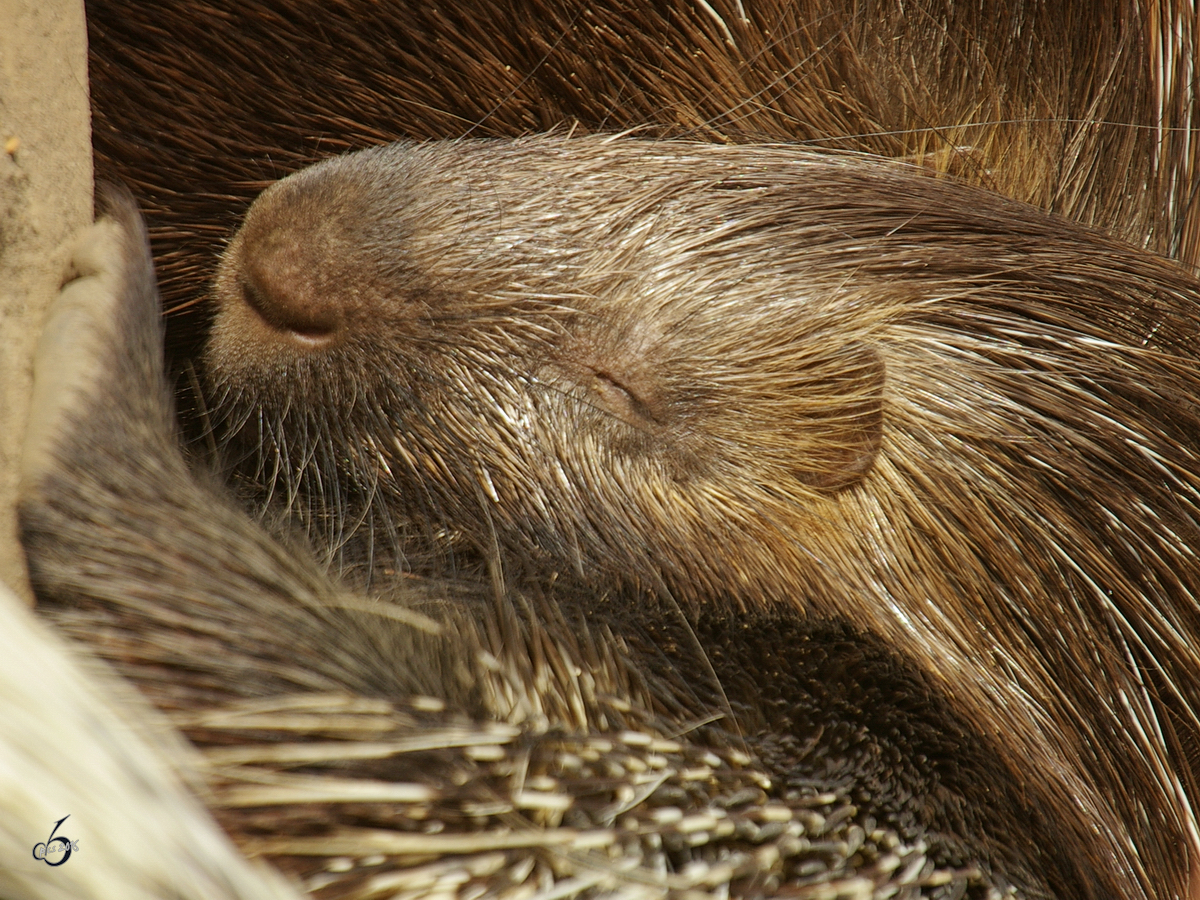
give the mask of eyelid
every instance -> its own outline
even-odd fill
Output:
[[[591,368],[593,390],[597,393],[608,410],[633,426],[649,424],[660,425],[663,419],[652,403],[648,402],[625,382],[605,370]]]

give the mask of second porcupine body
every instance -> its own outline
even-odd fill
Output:
[[[1159,60],[1152,71],[1167,79],[1157,97],[1183,99],[1183,95],[1170,93],[1170,81],[1163,73],[1186,57],[1186,39],[1182,56],[1179,47],[1151,52],[1156,38],[1149,25],[1143,34],[1140,22],[1170,22],[1170,12],[1163,5],[1153,7],[1157,20],[1147,6],[1147,16],[1127,15],[1111,20],[1108,16],[1066,15],[1061,23],[1055,17],[1060,13],[1026,10],[1019,3],[998,16],[999,27],[958,15],[944,15],[932,6],[927,17],[918,21],[932,24],[906,25],[906,18],[889,17],[883,7],[854,21],[865,23],[865,31],[858,31],[836,16],[812,16],[802,27],[780,27],[786,18],[773,19],[771,8],[756,6],[749,11],[753,19],[744,22],[726,12],[724,20],[730,31],[721,32],[717,20],[696,9],[677,10],[678,15],[659,15],[657,9],[640,13],[637,22],[624,26],[605,5],[569,14],[566,19],[531,14],[520,18],[525,34],[529,35],[533,79],[522,81],[529,74],[523,71],[520,53],[486,55],[476,69],[476,62],[471,63],[476,83],[487,80],[486,72],[506,67],[492,65],[498,61],[512,63],[513,92],[501,104],[489,107],[491,114],[482,118],[482,127],[496,134],[527,130],[530,109],[542,109],[556,123],[572,117],[592,128],[655,121],[657,132],[686,132],[704,121],[702,135],[743,141],[748,135],[787,139],[805,137],[803,121],[786,105],[795,101],[800,107],[818,97],[818,106],[840,90],[854,102],[846,106],[831,105],[833,126],[826,123],[814,127],[833,140],[856,134],[867,148],[894,155],[915,154],[911,158],[938,169],[946,159],[957,172],[1165,251],[1186,253],[1190,242],[1180,185],[1186,186],[1186,154],[1171,148],[1181,132],[1161,132],[1162,142],[1151,151],[1145,141],[1152,139],[1154,131],[1139,126],[1147,108],[1139,99],[1142,82],[1122,73],[1146,72],[1141,62],[1143,47],[1147,57]],[[1072,803],[1029,801],[1025,779],[1039,791],[1047,787],[1038,764],[1016,772],[1015,785],[1029,804],[1029,815],[1013,826],[996,826],[995,821],[988,826],[1011,832],[1007,839],[1024,842],[1026,859],[1040,860],[1033,865],[1054,882],[1054,890],[1059,893],[1087,895],[1115,890],[1117,893],[1136,893],[1135,884],[1141,891],[1176,890],[1187,868],[1186,853],[1181,844],[1186,842],[1186,821],[1182,829],[1171,823],[1173,815],[1186,819],[1188,815],[1175,809],[1171,786],[1152,774],[1153,764],[1148,769],[1138,762],[1143,750],[1149,750],[1149,759],[1166,754],[1174,760],[1166,765],[1167,783],[1173,770],[1188,780],[1188,767],[1180,761],[1188,756],[1188,708],[1194,706],[1188,698],[1190,678],[1186,677],[1189,635],[1195,632],[1184,620],[1175,630],[1159,631],[1155,623],[1134,616],[1123,621],[1130,608],[1122,605],[1119,594],[1109,613],[1112,630],[1100,635],[1098,647],[1111,646],[1111,636],[1131,633],[1121,629],[1131,627],[1134,633],[1152,640],[1142,648],[1155,662],[1149,667],[1164,666],[1164,679],[1144,686],[1140,703],[1164,702],[1168,708],[1164,721],[1168,724],[1167,734],[1144,737],[1145,746],[1139,744],[1137,736],[1101,729],[1098,734],[1084,737],[1084,752],[1065,756],[1065,770],[1069,779],[1083,774],[1085,781],[1110,765],[1118,769],[1111,777],[1121,782],[1113,803],[1129,802],[1128,812],[1096,823],[1086,818],[1085,833],[1072,832]],[[306,152],[299,150],[294,136],[309,127],[303,123],[318,123],[311,130],[325,140],[335,133],[333,123],[359,122],[363,130],[346,125],[351,142],[362,140],[364,134],[385,134],[367,122],[376,104],[361,101],[343,118],[321,118],[320,104],[330,102],[318,89],[297,90],[292,102],[281,104],[273,91],[224,91],[186,107],[186,114],[181,116],[176,97],[170,90],[128,105],[137,110],[135,128],[147,128],[154,140],[120,143],[114,151],[109,126],[113,120],[105,117],[120,109],[123,87],[119,79],[105,81],[109,72],[119,72],[119,66],[109,65],[94,72],[101,111],[100,146],[110,148],[100,152],[107,165],[130,176],[121,166],[133,166],[133,183],[144,186],[152,198],[152,212],[161,224],[165,206],[176,219],[159,233],[172,235],[173,250],[166,256],[166,284],[174,297],[189,283],[196,289],[196,248],[204,242],[188,244],[179,235],[191,231],[203,236],[219,233],[230,220],[229,197],[246,196],[255,176],[263,181],[278,173],[274,166],[291,167]],[[647,91],[634,103],[615,104],[610,97],[623,94],[619,84],[614,92],[604,93],[607,75],[625,77],[625,66],[612,61],[631,58],[612,51],[595,53],[594,66],[580,68],[587,55],[571,57],[577,46],[607,47],[605,34],[619,36],[621,40],[663,33],[668,38],[647,40],[647,58],[631,63],[635,73],[644,65],[647,72],[665,70],[654,66],[655,53],[670,54],[675,45],[704,50],[675,60],[731,59],[733,68],[747,76],[770,75],[763,84],[751,91],[753,77],[745,83],[755,102],[747,104],[722,99],[724,94],[693,91],[689,103],[680,104],[680,96],[688,97],[690,81],[677,88],[675,94]],[[463,131],[452,114],[454,103],[474,102],[479,98],[471,92],[448,90],[443,94],[436,93],[454,81],[454,48],[474,40],[479,43],[477,33],[487,30],[485,10],[477,18],[455,24],[421,13],[419,28],[408,15],[402,17],[404,33],[401,43],[392,46],[401,74],[416,51],[416,58],[441,60],[432,79],[423,70],[411,86],[394,92],[404,102],[424,103],[428,112],[414,120],[394,115],[390,121],[407,123],[402,126],[415,137],[452,136]],[[1051,499],[1072,511],[1077,494],[1101,500],[1094,508],[1099,519],[1090,519],[1084,534],[1094,537],[1106,552],[1085,555],[1085,573],[1094,576],[1099,572],[1105,579],[1112,575],[1104,554],[1113,547],[1119,551],[1113,563],[1126,576],[1129,558],[1152,558],[1160,552],[1166,570],[1162,580],[1169,596],[1172,579],[1190,577],[1179,547],[1189,545],[1185,526],[1180,545],[1170,546],[1171,535],[1180,533],[1176,527],[1187,518],[1173,520],[1147,543],[1144,531],[1128,534],[1122,530],[1131,520],[1119,510],[1127,497],[1120,490],[1111,496],[1108,484],[1088,486],[1087,479],[1059,478]],[[1032,657],[1019,654],[1020,663],[1005,659],[1001,652],[997,670],[985,677],[1001,677],[1007,671],[1022,673],[1022,666],[1033,665],[1029,672],[1042,679],[1042,684],[1057,682],[1065,671],[1063,691],[1069,706],[1075,705],[1067,720],[1086,721],[1092,714],[1087,697],[1104,696],[1113,678],[1120,680],[1128,670],[1126,658],[1101,652],[1095,660],[1098,692],[1092,693],[1088,684],[1083,694],[1074,694],[1077,687],[1070,669],[1078,658],[1088,661],[1088,653],[1080,653],[1071,628],[1064,629],[1060,644],[1053,615],[1028,619],[1029,633],[1006,635],[1007,646],[1030,646],[1022,643],[1028,638],[1037,646]],[[1116,342],[1172,348],[1172,316],[1179,308],[1171,294],[1188,294],[1191,284],[1177,281],[1179,275],[1156,267],[1132,266],[1143,274],[1130,285],[1119,272],[1109,287],[1117,301],[1122,291],[1129,291],[1132,308],[1140,311],[1126,323],[1120,317],[1104,322],[1102,317],[1093,322],[1086,310],[1066,325],[1068,332],[1091,334],[1116,322],[1120,337]],[[1127,387],[1146,389],[1139,399],[1121,407],[1113,418],[1133,425],[1136,432],[1149,420],[1178,427],[1185,438],[1177,441],[1164,432],[1150,442],[1153,453],[1161,455],[1158,441],[1174,446],[1165,458],[1188,445],[1187,433],[1191,414],[1186,402],[1178,402],[1193,391],[1182,384],[1188,377],[1156,367],[1161,363],[1172,370],[1172,359],[1157,357],[1155,353],[1122,357],[1129,363]],[[878,461],[870,419],[872,404],[877,406],[878,395],[868,392],[854,408],[854,421],[867,422],[868,428],[845,427],[835,419],[825,422],[826,433],[840,434],[841,451],[823,463],[841,478],[822,478],[822,466],[813,467],[808,461],[796,467],[796,479],[813,491],[818,503],[843,502],[838,497],[856,490],[861,476],[873,477]],[[747,647],[738,638],[728,648],[723,642],[740,634],[738,623],[696,622],[704,653],[735,661],[720,665],[720,658],[715,661],[718,676],[731,690],[726,692],[746,721],[756,721],[762,683],[780,683],[778,675],[793,662],[785,657],[783,670],[773,664],[780,660],[767,650],[752,651],[748,661],[738,655]],[[1069,414],[1087,417],[1088,397],[1094,398],[1097,384],[1114,377],[1120,390],[1121,372],[1100,354],[1081,357],[1060,356],[1051,334],[1049,343],[1030,355],[1027,341],[1008,362],[1035,363],[1025,385],[1037,384],[1036,368],[1050,360],[1069,360],[1070,376],[1064,384],[1082,385],[1082,394],[1070,394]],[[618,408],[617,421],[651,418],[658,412],[651,403],[639,409],[638,400],[645,394],[643,382],[630,379],[628,370],[593,371],[585,391],[578,376],[567,380],[583,392],[576,399],[596,397]],[[433,534],[435,553],[425,559],[436,566],[447,543],[454,550],[453,565],[469,579],[486,565],[493,548],[472,546],[474,539],[463,540],[464,534],[471,535],[471,530]],[[303,29],[293,28],[285,17],[265,31],[257,26],[230,29],[223,37],[214,32],[231,58],[238,58],[236,47],[243,40],[259,41],[264,47],[277,37],[284,44],[301,39]],[[1069,248],[1057,241],[1054,228],[1033,217],[1035,240],[1046,251],[1045,260],[1058,250],[1082,251],[1078,241],[1086,245],[1083,250],[1126,261],[1126,250],[1115,251],[1102,241],[1099,246],[1086,237],[1073,236],[1067,241]],[[943,159],[944,146],[934,141],[929,154],[908,142],[919,130],[903,115],[894,121],[889,117],[896,111],[917,111],[918,124],[954,124],[965,129],[950,139],[955,146]],[[1053,551],[1044,558],[1031,550],[1020,564],[1028,568],[1047,566],[1051,570],[1051,584],[1063,577],[1059,567],[1066,566],[1066,579],[1071,580],[1070,563],[1080,560],[1080,554],[1059,547],[1051,534],[1032,544]],[[962,807],[986,818],[1005,803],[989,799],[995,793],[995,784],[1007,777],[1004,772],[974,779],[971,764],[958,776],[957,788],[976,781],[984,799],[975,798]],[[871,682],[888,681],[879,672],[901,674],[900,685],[913,674],[906,665],[895,666],[895,651],[901,650],[902,657],[915,647],[902,635],[887,634],[880,668],[868,667]],[[713,683],[687,667],[703,656],[687,649],[679,654],[683,659],[684,680],[692,680],[684,694],[700,694],[703,709],[724,709],[724,699],[714,689],[695,685]],[[177,15],[176,27],[158,33],[188,44],[189,52],[172,57],[162,72],[175,73],[191,63],[190,51],[207,42],[209,34],[181,37],[193,19],[190,12]],[[783,65],[782,72],[794,73],[797,91],[759,91],[761,87],[783,87],[778,73],[762,62],[774,59],[773,52],[791,47],[804,48],[811,39],[812,47],[798,53],[795,68]],[[841,595],[822,578],[820,592],[830,607],[857,609],[879,596],[874,586],[862,596],[852,589]],[[270,65],[283,67],[278,72],[290,73],[287,60],[305,60],[300,73],[319,84],[319,67],[325,64],[325,56],[292,52],[278,52]],[[277,123],[270,109],[245,119],[226,108],[226,97],[244,95],[242,99],[267,98],[273,109],[287,112]],[[340,86],[366,85],[376,72],[392,71],[378,67],[355,68],[353,60],[329,64],[343,66],[336,78],[327,80]],[[637,623],[642,612],[650,621],[649,635],[664,638],[659,629],[662,621],[678,622],[678,610],[641,607],[631,621],[627,610],[618,614],[618,621]],[[956,204],[968,202],[976,222],[994,208],[989,201],[972,196],[964,202],[960,194],[949,191],[949,218],[956,221],[947,227],[963,227]],[[110,35],[119,35],[121,29],[143,27],[141,13],[121,11],[120,21],[107,22],[96,31],[97,46],[102,47]],[[845,660],[863,656],[863,626],[869,632],[878,622],[856,622],[849,655],[840,662],[819,664],[814,671],[846,670]],[[890,373],[874,364],[862,347],[851,348],[851,355],[860,364],[854,368],[868,377],[867,384],[887,384]],[[990,734],[1007,755],[1020,758],[1019,733],[1004,730],[988,719],[981,730]],[[1013,524],[1005,515],[982,517],[973,521],[984,525],[982,539],[1001,547],[1008,536],[1000,526]],[[1030,442],[1022,427],[1005,443],[1005,456],[1020,472],[1022,462],[1036,458],[1036,453],[1027,453],[1020,441]],[[203,86],[209,79],[225,77],[226,66],[202,67],[184,78],[186,88],[196,90],[195,97],[205,97]],[[258,146],[269,148],[271,165],[256,175],[248,174],[245,162],[230,162],[222,154],[241,161],[258,140]],[[230,147],[216,150],[205,140],[206,153],[196,156],[195,135],[233,132]],[[1086,441],[1067,440],[1065,444],[1055,444],[1055,454],[1064,453],[1066,459],[1078,459],[1080,454],[1096,463],[1097,457],[1088,457],[1093,448]],[[1117,851],[1117,862],[1104,848],[1110,840],[1123,846],[1125,831],[1136,832],[1134,841],[1143,843],[1136,860],[1126,856],[1126,849]],[[1003,269],[1004,259],[987,259],[981,277],[999,274],[1004,284],[991,286],[1002,291],[1010,289],[1013,269]],[[885,721],[894,718],[888,710],[898,699],[885,691],[883,695],[866,694],[866,699],[877,705],[872,715],[878,717],[881,708]],[[1119,445],[1104,444],[1111,437],[1111,422],[1102,415],[1095,433],[1104,436],[1099,446],[1118,455],[1126,451]],[[956,751],[971,744],[962,738],[977,729],[959,731],[955,727],[942,727],[941,732]],[[806,705],[798,699],[803,693],[782,692],[767,704],[775,710],[790,703],[804,711]],[[1069,284],[1094,283],[1087,280],[1104,274],[1070,269],[1058,272]],[[1148,301],[1137,285],[1158,282],[1166,293],[1161,304]],[[990,364],[1003,368],[1004,356],[995,356],[995,345],[972,359],[985,370]],[[129,57],[151,56],[159,50],[156,44],[135,41],[128,48]],[[1163,501],[1163,490],[1169,483],[1152,474],[1143,492]],[[523,560],[510,552],[510,546],[503,559],[508,563],[504,573],[519,580]],[[179,172],[189,173],[186,181],[190,184],[202,185],[197,195],[184,198],[178,193]],[[623,566],[602,558],[602,566],[637,579],[643,571],[638,566]],[[985,568],[980,585],[987,588],[995,582],[1018,581]],[[1162,100],[1171,111],[1168,120],[1186,126],[1187,109],[1169,105],[1173,100]],[[159,99],[169,99],[168,126],[155,127]],[[1164,464],[1173,478],[1190,471],[1190,464],[1178,459]],[[1053,835],[1029,834],[1027,820],[1048,822]],[[917,670],[955,659],[929,651]],[[150,69],[130,67],[140,73],[133,82],[140,91],[156,83],[145,74]],[[688,634],[665,634],[667,647],[690,646]],[[971,128],[968,120],[974,115],[984,122],[991,118],[999,123],[994,130]],[[1101,709],[1099,722],[1117,720],[1128,714],[1122,709]],[[952,723],[945,709],[934,705],[930,718],[942,726]],[[818,692],[817,713],[838,709],[829,696]],[[568,74],[575,70],[584,71],[588,89],[576,90]],[[464,486],[472,491],[478,486],[486,495],[486,484],[473,469]],[[1055,80],[1057,61],[1070,58],[1070,78]],[[1166,616],[1184,615],[1187,607],[1178,605],[1177,599],[1164,602]],[[431,544],[423,539],[410,546],[411,560],[422,563],[421,551]],[[764,631],[777,631],[785,645],[793,633],[768,620]],[[1001,510],[1013,494],[998,482],[996,500]],[[974,428],[956,438],[960,445],[970,445],[979,436]],[[252,20],[272,4],[253,4],[244,11]],[[877,747],[880,734],[888,731],[878,727],[879,735],[867,728],[867,748]],[[914,783],[937,786],[937,780],[928,769]],[[1019,403],[1046,401],[1046,396],[1037,392],[1019,397]],[[983,236],[1012,223],[1001,219],[983,228]],[[330,32],[350,33],[354,27],[348,17]],[[820,645],[836,647],[838,635],[820,634]],[[785,769],[796,753],[784,752],[774,770]],[[954,807],[940,799],[933,804],[936,817]],[[1049,409],[1061,409],[1063,382],[1053,387],[1059,392]],[[1054,721],[1051,725],[1052,742],[1071,742],[1070,727],[1066,734],[1053,735]],[[1120,88],[1114,89],[1095,70],[1094,60]],[[857,681],[853,671],[840,681],[839,692]],[[1069,429],[1075,436],[1091,428],[1078,420]],[[430,42],[423,50],[413,51],[404,41]],[[1025,23],[1013,32],[1019,39],[1009,40],[1007,23]],[[920,101],[903,100],[910,80],[916,90],[909,97],[921,97]],[[1027,227],[1026,212],[1006,212]],[[1152,499],[1146,506],[1161,516],[1164,507]],[[499,532],[508,539],[522,538],[519,529]],[[983,482],[996,473],[987,466],[978,472]],[[703,64],[688,62],[681,65],[680,72],[691,72],[690,65],[703,70]],[[1175,345],[1176,359],[1186,358],[1187,346]],[[675,697],[676,688],[658,688],[660,696]],[[337,92],[339,96],[358,98],[357,88]],[[174,186],[175,194],[164,200],[162,185]],[[205,128],[206,116],[214,116],[220,127]],[[997,104],[989,114],[990,107],[976,105],[981,97]],[[173,158],[174,142],[181,141],[183,156]],[[1169,697],[1174,687],[1182,693],[1175,707]],[[984,64],[962,68],[962,60],[983,60]],[[928,763],[916,752],[913,760],[918,769]],[[1124,28],[1120,41],[1111,41],[1108,34]],[[551,37],[544,47],[537,46],[537,34]],[[934,187],[921,188],[936,197],[947,196]],[[1132,471],[1144,471],[1145,455],[1135,464]],[[979,573],[961,573],[970,586]],[[544,565],[544,559],[534,556],[534,573]],[[1186,35],[1186,30],[1163,28],[1173,36]],[[1118,467],[1115,483],[1122,483],[1125,467]],[[1104,349],[1107,333],[1090,350]],[[914,716],[898,714],[896,720],[912,723]],[[983,756],[990,761],[995,756],[986,743]],[[923,703],[923,687],[910,693]],[[1132,522],[1145,513],[1134,505]],[[253,69],[253,60],[242,59],[244,70]],[[760,38],[771,53],[759,54]],[[959,837],[971,829],[955,824]],[[765,716],[777,724],[782,720],[777,713]],[[1055,481],[1053,473],[1039,483],[1042,486]],[[1117,760],[1133,760],[1134,764],[1129,770]],[[1100,471],[1112,462],[1099,457]],[[741,690],[736,679],[744,676],[748,682]],[[479,59],[479,54],[462,54],[461,59]],[[1045,429],[1045,416],[1032,423]],[[214,209],[226,218],[213,222]],[[1015,533],[1021,541],[1026,533],[1019,526]],[[772,454],[764,454],[763,464],[772,463]],[[946,690],[944,681],[934,691],[935,695]],[[1074,52],[1074,46],[1100,49]],[[1170,415],[1161,412],[1160,403],[1171,409]],[[969,485],[962,492],[964,498],[971,498]],[[799,687],[805,684],[804,676],[794,679]],[[968,72],[970,77],[957,78],[955,72]],[[474,533],[492,533],[482,525]],[[1156,637],[1166,636],[1165,643],[1154,644]],[[1079,860],[1078,869],[1063,860]],[[1120,889],[1098,887],[1099,885],[1122,885]],[[995,847],[994,836],[982,841]],[[345,533],[338,525],[328,533]],[[938,65],[945,65],[945,74],[938,75]],[[1034,160],[1034,168],[1030,170],[1024,160]],[[866,448],[867,453],[855,455],[855,449]],[[1006,131],[1005,121],[1012,124],[1012,134]],[[97,10],[97,20],[103,22],[103,11]],[[876,78],[882,88],[869,87]],[[233,177],[233,183],[226,185],[222,178]],[[802,18],[799,8],[795,9],[796,21]],[[974,540],[967,529],[964,541]],[[946,372],[934,373],[938,378],[948,377]],[[1160,320],[1159,313],[1175,311]],[[997,136],[996,144],[983,135]],[[962,671],[970,674],[974,670],[968,665]],[[1172,726],[1180,728],[1178,734],[1171,734]],[[955,702],[973,706],[959,697]],[[1090,834],[1094,824],[1100,835]],[[1042,657],[1042,640],[1048,652]],[[350,562],[361,562],[362,553]],[[310,110],[309,97],[317,104]],[[1048,158],[1054,164],[1041,167]],[[980,257],[988,257],[981,245]],[[1041,752],[1036,740],[1033,752]],[[1028,599],[1019,597],[1019,607]],[[1037,878],[1028,881],[1031,890]],[[578,567],[564,566],[573,573]],[[812,96],[804,91],[812,85]],[[1039,674],[1037,664],[1046,666]],[[807,628],[801,628],[801,635],[808,634]],[[149,149],[153,158],[144,158]],[[1111,21],[1119,21],[1119,26],[1111,26]],[[637,73],[631,83],[639,83]],[[1179,636],[1182,643],[1171,644]],[[946,410],[953,419],[954,409]],[[109,56],[110,61],[118,59],[118,55]],[[1025,41],[1032,34],[1037,40]],[[900,48],[898,56],[891,49]],[[894,85],[884,84],[894,78]]]

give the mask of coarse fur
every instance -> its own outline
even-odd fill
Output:
[[[1196,867],[1192,764],[1196,722],[1194,281],[1183,271],[1082,226],[1194,263],[1193,9],[1168,3],[1058,7],[1012,2],[977,11],[950,4],[520,5],[327,9],[314,18],[258,1],[196,16],[194,7],[90,5],[99,171],[127,180],[147,204],[170,307],[201,296],[214,249],[257,188],[321,154],[393,138],[512,136],[557,127],[561,137],[514,144],[404,147],[333,164],[273,193],[228,254],[223,309],[240,303],[229,276],[271,256],[271,233],[313,238],[319,221],[350,233],[364,222],[319,195],[322,184],[354,189],[367,210],[408,197],[376,242],[414,257],[382,268],[370,242],[294,250],[294,263],[320,259],[346,283],[403,285],[405,302],[389,308],[368,291],[333,316],[317,279],[251,274],[258,320],[226,321],[208,352],[217,405],[207,420],[241,433],[222,448],[242,487],[298,519],[358,585],[407,565],[426,575],[549,594],[623,642],[650,686],[636,702],[683,718],[723,710],[777,776],[811,777],[837,759],[901,833],[930,836],[943,864],[981,862],[998,885],[1065,896],[1183,896]],[[267,694],[313,663],[343,689],[394,694],[369,636],[348,668],[301,651],[321,613],[284,614],[279,661],[254,667]],[[659,145],[577,136],[616,129],[718,142],[784,141],[874,153],[962,179],[1065,216],[1056,219],[959,185],[855,158],[820,159],[782,148]],[[197,702],[187,677],[158,680],[161,663],[194,668],[194,654],[159,659],[121,616],[99,645],[170,707]],[[197,581],[243,597],[211,571],[168,574],[149,562],[127,567],[136,596],[186,586],[160,619],[174,621]],[[285,599],[334,590],[299,552],[270,543],[267,564]],[[315,193],[316,218],[288,219],[290,191]],[[234,513],[213,519],[212,539],[255,532]],[[466,705],[471,685],[431,668],[427,677]],[[230,671],[218,657],[200,680],[206,690],[229,691]],[[308,373],[280,397],[269,378],[272,365]],[[313,400],[364,404],[348,428]],[[384,384],[371,353],[401,357],[401,381]],[[739,313],[709,324],[693,310],[710,304]],[[817,758],[775,748],[816,736]],[[741,253],[764,262],[748,274],[722,264]],[[263,644],[249,637],[230,658],[248,662]],[[802,276],[803,288],[774,293],[778,278]],[[536,218],[547,196],[561,224]],[[85,490],[67,509],[104,502]],[[150,511],[165,481],[147,480]],[[394,420],[420,441],[397,443]],[[131,539],[107,559],[130,559]],[[74,633],[97,633],[85,615]]]
[[[773,755],[793,762],[806,779],[776,782],[733,736],[698,722],[691,653],[674,665],[637,667],[650,657],[604,627],[571,628],[562,616],[569,591],[539,597],[536,582],[493,599],[468,585],[404,580],[387,603],[347,595],[298,548],[282,546],[240,512],[223,489],[187,472],[169,417],[152,269],[134,208],[119,197],[75,251],[75,272],[52,311],[37,365],[37,411],[24,460],[21,524],[34,582],[54,624],[112,661],[202,751],[200,760],[170,754],[244,852],[269,859],[318,897],[367,898],[386,890],[416,896],[525,894],[551,887],[563,897],[697,898],[786,890],[802,898],[833,894],[988,897],[1004,882],[975,865],[936,867],[967,836],[926,834],[908,791],[926,795],[937,776],[903,764],[911,749],[866,729],[844,688],[826,703],[830,680],[869,696],[886,653],[873,660],[855,643],[820,642],[811,659],[821,671],[783,690],[790,715],[804,696],[816,727],[799,753],[782,735]],[[4,662],[6,720],[24,729],[0,742],[0,767],[20,808],[4,833],[5,889],[17,900],[71,896],[279,897],[288,893],[276,880],[244,869],[170,780],[155,768],[129,783],[147,755],[47,640],[16,618],[21,653]],[[104,857],[95,868],[55,880],[21,842],[39,816],[68,803],[79,814],[68,834]],[[902,725],[909,709],[920,717],[922,695],[897,689],[901,702],[880,705]],[[72,696],[59,705],[32,702],[47,677]],[[78,752],[86,758],[55,786],[49,762]],[[888,799],[909,816],[902,835],[863,807],[889,814]],[[148,832],[166,859],[139,862]],[[1035,874],[1014,870],[1025,884],[1038,885]],[[161,823],[177,807],[181,822]]]
[[[959,796],[970,782],[987,784],[997,823],[987,841],[1010,846],[1009,830],[1069,834],[1086,858],[1125,857],[1130,870],[1172,866],[1193,838],[1190,760],[1200,705],[1197,576],[1186,563],[1200,542],[1198,378],[1191,355],[1200,308],[1196,284],[1177,268],[1039,211],[889,164],[775,148],[581,138],[388,147],[334,160],[280,182],[256,201],[215,279],[217,316],[206,357],[218,434],[264,496],[282,498],[322,545],[370,567],[412,568],[410,556],[451,559],[463,575],[474,550],[488,566],[579,578],[616,604],[650,594],[701,621],[715,608],[801,615],[811,629],[847,622],[923,673],[975,735],[1001,734],[992,767],[965,764],[941,786]],[[1095,755],[1098,734],[1129,737]],[[1013,782],[1026,804],[1002,799]]]
[[[5,725],[0,747],[0,794],[5,815],[0,821],[0,894],[8,900],[151,900],[167,896],[198,900],[296,900],[299,894],[267,866],[248,864],[188,789],[202,787],[199,778],[186,785],[178,772],[195,773],[193,754],[181,748],[179,739],[154,716],[147,703],[101,667],[72,658],[62,639],[40,622],[7,589],[0,589],[0,619],[6,647],[0,659],[0,676],[5,688],[0,700],[0,719]],[[72,842],[72,856],[51,842],[50,865],[33,857],[32,851],[53,834]]]

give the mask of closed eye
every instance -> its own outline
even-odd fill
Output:
[[[660,417],[655,414],[650,404],[646,402],[623,382],[606,371],[593,369],[593,388],[603,406],[618,417],[632,425],[651,423],[660,425]]]

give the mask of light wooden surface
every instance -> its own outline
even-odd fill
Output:
[[[92,218],[92,179],[85,23],[83,0],[0,0],[0,580],[29,601],[23,561],[16,539],[14,508],[22,434],[29,412],[30,362],[46,306],[61,278],[66,241]]]

